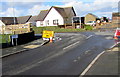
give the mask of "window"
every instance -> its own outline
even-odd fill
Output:
[[[49,25],[49,20],[47,20],[47,25]]]
[[[43,21],[40,21],[40,25],[43,25]]]
[[[53,21],[53,25],[59,25],[58,20],[58,19],[54,20]]]

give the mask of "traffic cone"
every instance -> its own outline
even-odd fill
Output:
[[[50,43],[54,42],[53,41],[53,38],[51,36],[50,38]]]
[[[115,35],[114,38],[114,39],[118,39]]]

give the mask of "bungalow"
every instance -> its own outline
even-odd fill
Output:
[[[95,15],[91,13],[88,13],[85,17],[85,23],[87,23],[91,21],[97,21],[99,18]]]
[[[3,33],[3,27],[4,26],[10,27],[6,25],[10,25],[19,24],[24,24],[28,22],[28,20],[33,16],[29,15],[31,16],[27,16],[17,17],[0,17],[0,34]],[[11,30],[12,29],[7,28],[5,30],[4,28],[5,32],[4,33],[8,34],[6,33],[12,33]]]
[[[36,26],[36,24],[37,16],[33,16],[29,19],[28,23],[31,23],[31,26]]]
[[[75,15],[76,17],[76,14],[73,7],[57,7],[53,6],[48,10],[42,10],[38,16],[37,19],[36,25],[37,27],[52,26],[64,25],[65,24],[72,23],[72,19]]]
[[[5,24],[6,25],[13,25],[14,23],[15,22],[16,22],[15,25],[17,22],[17,21],[16,17],[0,17],[1,22]],[[0,25],[2,25],[1,23]]]
[[[17,23],[20,24],[24,24],[28,22],[32,16],[33,15],[29,15],[27,16],[23,16],[17,17]]]
[[[0,17],[0,19],[2,22],[3,23],[6,25],[21,24],[24,24],[28,22],[28,20],[33,16],[31,15],[27,16],[23,16],[19,17]],[[1,25],[1,24],[0,23],[0,25]]]

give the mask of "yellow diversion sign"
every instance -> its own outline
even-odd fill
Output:
[[[42,38],[47,38],[54,37],[54,31],[50,31],[44,30],[42,36]]]

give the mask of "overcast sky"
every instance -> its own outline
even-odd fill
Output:
[[[1,7],[0,8],[1,9],[3,10],[0,10],[0,17],[4,17],[19,16],[34,15],[32,16],[37,15],[39,14],[41,10],[45,10],[50,8],[51,6],[55,6],[66,7],[73,6],[78,17],[79,16],[84,16],[88,13],[92,13],[98,16],[99,17],[106,16],[110,18],[111,18],[112,14],[112,12],[118,12],[118,3],[120,0],[8,0],[10,1],[6,0],[2,0],[2,2],[0,4]],[[14,11],[13,9],[14,7]]]

